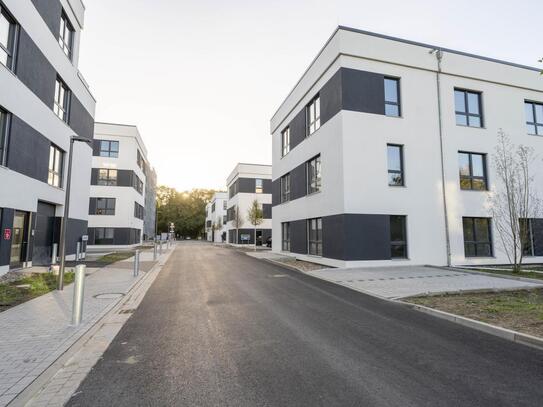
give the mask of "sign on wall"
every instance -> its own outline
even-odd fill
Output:
[[[3,239],[6,240],[11,240],[12,230],[9,228],[5,228],[3,234]]]

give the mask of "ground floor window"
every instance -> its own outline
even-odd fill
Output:
[[[98,245],[109,245],[114,244],[114,229],[112,228],[95,228],[95,244]]]
[[[523,244],[523,256],[540,256],[543,252],[543,245],[541,242],[541,231],[543,224],[543,219],[519,219],[520,227],[521,237]]]
[[[308,253],[311,255],[322,256],[322,218],[317,218],[313,219],[308,219]]]
[[[465,252],[465,257],[491,257],[493,254],[493,250],[491,238],[490,219],[486,218],[464,217],[463,220],[463,229]]]
[[[407,249],[406,217],[407,216],[392,215],[390,218],[390,230],[391,252],[391,258],[407,258],[408,254]]]
[[[287,223],[282,223],[282,250],[285,251],[290,251],[291,244],[290,241],[290,223],[286,222]]]

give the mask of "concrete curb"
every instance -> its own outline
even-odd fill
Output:
[[[451,270],[473,274],[488,276],[496,278],[501,278],[532,283],[543,285],[543,280],[529,278],[525,277],[507,275],[495,274],[497,273],[484,272],[476,270],[472,270],[458,267],[434,266],[425,266],[428,267],[446,270],[452,271]]]

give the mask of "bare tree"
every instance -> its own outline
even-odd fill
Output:
[[[534,177],[530,169],[536,158],[532,148],[522,145],[517,146],[513,144],[507,134],[500,129],[498,133],[498,144],[493,155],[493,164],[497,177],[500,182],[496,189],[489,196],[490,207],[495,226],[506,253],[515,273],[520,273],[524,256],[524,251],[530,243],[529,219],[537,218],[541,210],[540,202],[534,187]]]
[[[233,207],[234,214],[233,212],[232,224],[234,227],[236,231],[236,244],[238,244],[239,234],[239,228],[243,227],[244,221],[244,220],[240,213],[238,204]]]
[[[256,229],[258,225],[262,224],[263,220],[263,211],[261,206],[256,198],[252,203],[248,211],[248,219],[250,223],[254,226],[254,249],[256,252]]]

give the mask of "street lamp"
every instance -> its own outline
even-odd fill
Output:
[[[91,144],[91,140],[83,137],[75,136],[71,136],[70,141],[69,155],[68,159],[67,180],[65,196],[64,215],[61,221],[60,244],[60,265],[57,286],[57,290],[63,290],[64,286],[65,256],[66,258],[66,231],[69,212],[70,194],[73,148],[74,142],[83,142],[89,145]]]

